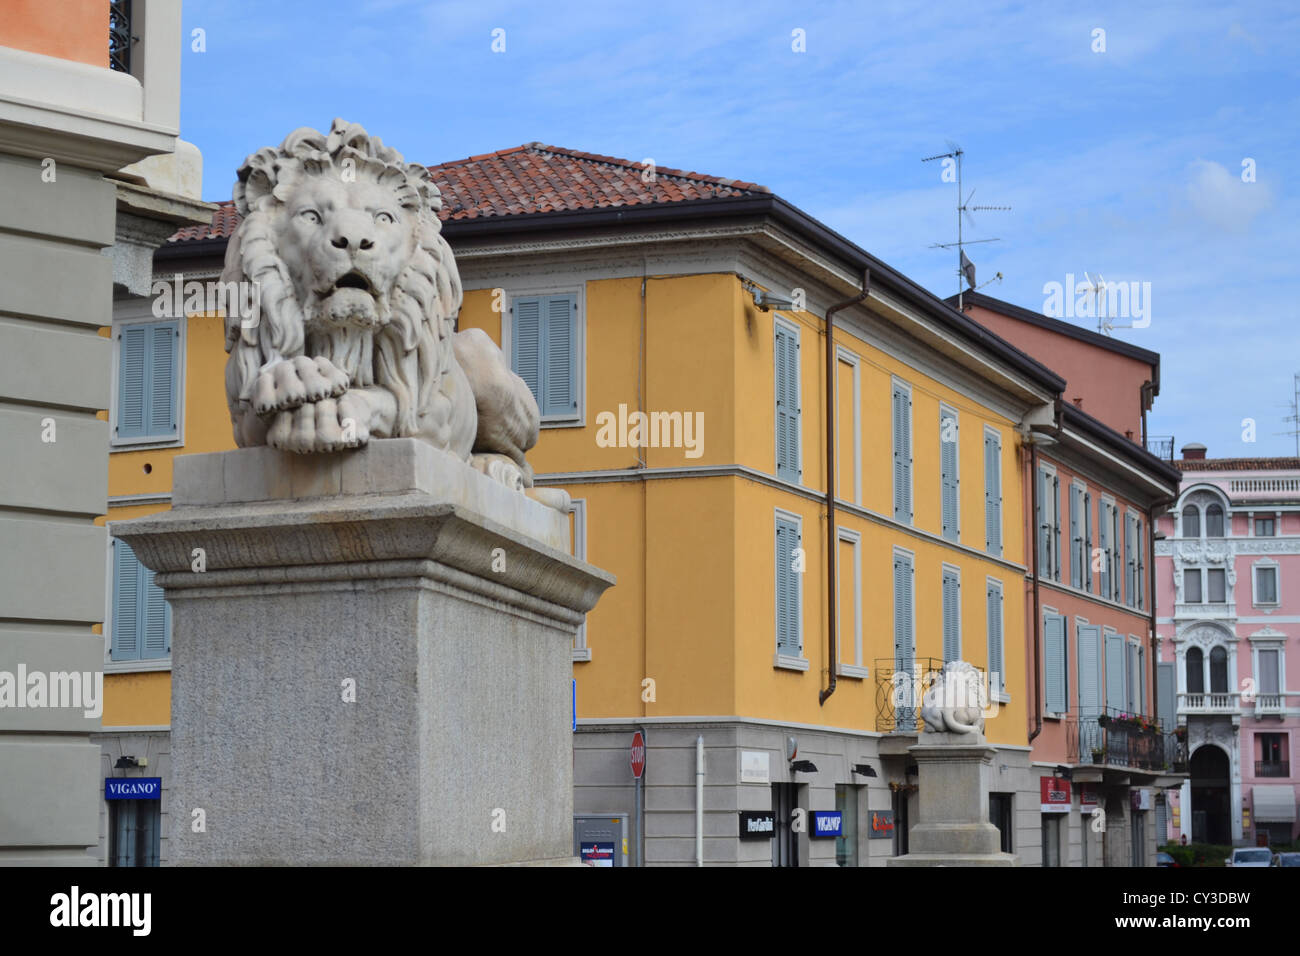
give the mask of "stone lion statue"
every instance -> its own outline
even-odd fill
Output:
[[[534,396],[488,336],[479,329],[455,332],[463,291],[453,255],[440,230],[441,195],[425,167],[411,163],[359,126],[336,119],[328,135],[306,127],[292,132],[277,149],[262,148],[240,166],[232,197],[242,220],[228,246],[222,283],[248,283],[254,291],[252,315],[227,314],[225,330],[227,396],[236,443],[241,447],[264,445],[299,453],[333,452],[366,444],[372,438],[416,436],[463,459],[487,475],[517,489],[532,488],[534,475],[523,454],[538,441],[540,413]],[[530,494],[561,511],[569,507],[566,492],[539,488]]]
[[[925,728],[928,732],[963,734],[984,732],[985,689],[983,680],[978,670],[970,663],[963,661],[952,661],[945,664],[923,695],[921,713]]]

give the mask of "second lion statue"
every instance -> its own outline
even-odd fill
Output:
[[[247,283],[253,290],[251,316],[228,312],[225,327],[227,397],[236,443],[241,447],[263,445],[298,453],[332,452],[364,445],[372,438],[418,437],[470,463],[474,468],[516,489],[533,488],[533,474],[524,454],[539,438],[540,412],[530,388],[510,367],[493,341],[482,330],[455,331],[463,293],[452,251],[441,234],[441,195],[425,167],[410,163],[360,126],[335,119],[328,136],[308,127],[296,130],[276,149],[264,148],[249,156],[239,170],[232,197],[242,220],[228,245],[222,283]],[[561,511],[568,508],[568,495],[557,489],[535,489],[532,496]]]

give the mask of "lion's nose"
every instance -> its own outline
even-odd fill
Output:
[[[350,217],[342,217],[337,224],[330,244],[339,249],[370,250],[374,244],[372,232],[367,221],[362,217]]]

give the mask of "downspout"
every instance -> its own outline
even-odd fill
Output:
[[[828,663],[829,678],[828,686],[819,693],[819,705],[823,704],[836,691],[838,655],[837,584],[838,535],[836,526],[835,487],[837,468],[835,449],[836,426],[835,421],[837,355],[833,332],[833,317],[836,312],[868,299],[870,284],[870,268],[863,270],[862,289],[858,295],[830,306],[825,315],[826,329],[826,472],[827,546],[828,646],[829,650]]]
[[[697,867],[703,867],[703,810],[705,766],[704,761],[704,743],[702,735],[698,735],[696,743],[696,809],[695,832],[695,854]]]
[[[1155,572],[1155,543],[1156,521],[1154,513],[1157,506],[1166,507],[1176,502],[1176,498],[1171,497],[1153,503],[1147,507],[1148,527],[1148,561],[1145,585],[1149,596],[1150,620],[1150,650],[1152,685],[1151,699],[1152,703],[1152,717],[1157,719],[1159,713],[1157,672],[1159,665],[1157,627],[1157,605]],[[1173,728],[1166,728],[1164,732],[1172,732]]]
[[[1031,504],[1030,519],[1031,541],[1031,574],[1034,618],[1033,625],[1034,696],[1033,703],[1035,718],[1035,726],[1027,741],[1031,744],[1043,729],[1041,698],[1041,619],[1038,571],[1039,562],[1038,541],[1039,536],[1038,519],[1037,478],[1038,471],[1037,447],[1030,432],[1030,474]]]

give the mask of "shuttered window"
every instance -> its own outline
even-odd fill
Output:
[[[111,658],[116,661],[166,658],[170,652],[171,614],[161,588],[154,583],[154,573],[142,565],[126,542],[114,538],[113,545],[113,606]]]
[[[990,579],[986,586],[986,610],[987,632],[988,664],[990,688],[992,692],[1004,696],[1006,692],[1006,680],[1004,650],[1003,611],[1003,592],[1000,584]]]
[[[895,666],[898,671],[912,674],[915,654],[913,563],[911,557],[896,553],[894,559],[894,622]]]
[[[1049,713],[1057,714],[1066,712],[1068,699],[1067,682],[1065,618],[1059,615],[1047,614],[1044,625],[1045,710]]]
[[[1085,585],[1085,590],[1091,592],[1093,584],[1093,564],[1092,553],[1093,549],[1091,503],[1091,494],[1085,491],[1083,498],[1083,532],[1084,540],[1082,550]]]
[[[1061,569],[1060,553],[1060,506],[1059,477],[1041,468],[1038,475],[1038,514],[1037,519],[1039,550],[1039,575],[1059,581]]]
[[[949,408],[940,408],[940,451],[942,536],[953,541],[959,541],[959,505],[958,466],[959,442],[957,413]]]
[[[1109,600],[1111,596],[1110,583],[1110,567],[1111,557],[1109,549],[1109,532],[1111,511],[1113,506],[1103,500],[1099,517],[1099,548],[1101,552],[1100,559],[1100,592],[1102,597]]]
[[[1131,515],[1125,515],[1124,552],[1125,584],[1124,603],[1130,607],[1135,605],[1136,595],[1134,582],[1136,578],[1134,521]]]
[[[511,349],[512,368],[528,385],[538,403],[543,418],[553,420],[579,418],[578,399],[580,392],[578,377],[579,334],[576,295],[566,294],[515,298],[511,306],[513,321]]]
[[[1124,568],[1120,557],[1121,543],[1120,512],[1118,506],[1112,506],[1111,517],[1111,585],[1112,589],[1111,600],[1118,602],[1122,600],[1122,591]]]
[[[1125,712],[1127,703],[1126,674],[1127,663],[1125,655],[1125,642],[1123,636],[1115,633],[1107,633],[1105,637],[1106,653],[1105,659],[1106,681],[1106,705],[1115,713]]]
[[[893,469],[894,517],[898,521],[910,524],[913,518],[912,495],[912,403],[909,389],[895,381],[893,385],[891,402],[892,414]]]
[[[1001,476],[1001,448],[1000,439],[996,434],[986,431],[984,437],[985,518],[986,522],[986,551],[995,556],[1002,556],[1002,499]]]
[[[1136,602],[1138,609],[1144,609],[1144,584],[1145,564],[1143,544],[1143,526],[1140,518],[1134,518],[1134,524],[1136,541],[1135,556],[1136,565],[1135,576]]]
[[[802,654],[801,602],[800,573],[795,570],[796,551],[800,546],[800,532],[797,522],[778,517],[776,521],[775,546],[776,581],[776,620],[777,654],[796,658]]]
[[[1071,554],[1070,565],[1071,585],[1076,588],[1083,588],[1083,529],[1082,504],[1083,488],[1071,485],[1070,490],[1070,546]]]
[[[1102,711],[1102,663],[1101,630],[1099,626],[1080,624],[1077,629],[1078,659],[1078,707],[1080,720],[1087,720],[1099,716]]]
[[[179,438],[178,415],[179,326],[176,319],[164,322],[121,326],[118,332],[118,380],[115,440],[166,440]]]
[[[961,660],[960,597],[960,582],[959,573],[954,569],[944,568],[942,574],[943,630],[943,650],[945,662]]]
[[[1128,657],[1128,681],[1126,697],[1126,708],[1129,713],[1140,714],[1142,709],[1142,697],[1143,675],[1142,671],[1143,651],[1141,647],[1133,642],[1127,645]]]
[[[774,348],[776,473],[778,477],[793,482],[799,482],[801,477],[800,460],[800,427],[801,401],[799,366],[799,344],[797,331],[778,322],[775,326]]]

